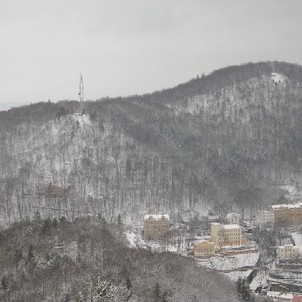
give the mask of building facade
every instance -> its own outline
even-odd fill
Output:
[[[230,224],[235,224],[239,225],[240,223],[240,215],[237,213],[229,213],[226,217],[227,222]]]
[[[212,223],[211,226],[211,242],[213,242],[216,247],[231,246],[238,246],[242,245],[242,239],[241,228],[239,225],[235,224],[231,224],[225,225],[218,223]]]
[[[223,246],[224,240],[224,236],[223,225],[219,223],[211,223],[211,242],[213,242],[215,246],[219,247],[222,246]]]
[[[255,216],[255,223],[257,226],[270,225],[274,225],[275,216],[274,211],[262,210]]]
[[[169,231],[170,227],[170,219],[168,214],[155,214],[151,215],[145,215],[144,218],[144,239],[147,240],[155,240],[162,239],[166,236]]]
[[[275,224],[280,226],[284,226],[301,224],[302,222],[302,202],[295,204],[288,204],[274,205],[272,206],[274,213]]]
[[[299,248],[293,245],[294,244],[288,244],[290,245],[278,246],[276,251],[277,253],[277,258],[282,259],[293,259],[298,257],[299,253]]]
[[[201,240],[193,243],[193,248],[194,256],[197,257],[206,257],[215,255],[215,246],[213,242],[210,242],[206,240]]]

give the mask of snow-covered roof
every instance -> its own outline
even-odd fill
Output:
[[[226,218],[231,218],[233,216],[239,216],[239,214],[237,213],[231,213],[227,214]]]
[[[235,224],[226,224],[228,225],[223,225],[223,228],[226,229],[238,229],[241,227],[239,225]]]
[[[259,213],[266,213],[273,214],[273,211],[271,210],[263,210]]]
[[[300,203],[292,204],[286,204],[272,205],[272,207],[274,210],[283,209],[287,209],[302,208],[302,202],[298,202]]]
[[[268,291],[267,294],[267,296],[275,298],[284,299],[286,300],[287,299],[290,301],[294,296],[293,294],[289,293],[285,293],[272,291]]]
[[[294,249],[300,249],[298,247],[293,245],[294,244],[287,244],[289,245],[278,246],[279,249],[283,249],[287,247],[292,247]]]
[[[144,220],[148,220],[150,218],[157,220],[159,220],[163,218],[165,218],[169,220],[170,218],[169,219],[169,214],[148,214],[150,215],[145,215],[144,218]]]
[[[205,243],[214,244],[214,243],[204,239],[200,239],[202,240],[197,240],[192,243],[194,244]]]

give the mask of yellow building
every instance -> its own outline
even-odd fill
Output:
[[[278,246],[277,249],[277,258],[286,259],[293,259],[297,257],[298,257],[299,253],[299,248],[293,245],[294,244],[288,244],[290,245]]]
[[[155,214],[151,215],[145,215],[144,218],[144,236],[145,240],[156,240],[164,238],[167,234],[169,230],[170,226],[170,219],[168,214]]]
[[[193,248],[194,256],[197,257],[203,257],[215,255],[215,246],[213,242],[210,242],[206,240],[201,240],[193,243]]]
[[[215,246],[223,246],[224,238],[224,236],[223,225],[219,223],[211,223],[211,242],[213,242]]]
[[[229,246],[238,246],[242,245],[242,239],[241,228],[239,225],[235,224],[231,224],[225,225],[218,223],[212,223],[211,226],[211,240],[215,245],[216,247]]]

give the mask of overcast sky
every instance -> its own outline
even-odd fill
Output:
[[[77,99],[79,76],[80,71],[84,75],[85,98],[92,100],[107,96],[124,96],[134,94],[140,94],[174,86],[204,72],[208,73],[222,67],[254,61],[279,60],[302,64],[302,0],[124,0],[47,0],[0,0],[0,108],[6,108],[17,103],[27,103],[50,100]]]

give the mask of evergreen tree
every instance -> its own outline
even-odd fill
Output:
[[[160,287],[158,283],[156,283],[155,286],[153,294],[154,298],[154,300],[155,302],[160,301]]]
[[[161,302],[168,302],[168,291],[164,291],[164,294],[163,292]]]
[[[14,256],[14,260],[16,264],[17,267],[19,263],[22,258],[23,254],[22,253],[22,249],[16,249]]]
[[[8,280],[6,276],[3,276],[1,279],[1,285],[3,290],[7,290],[8,288]]]
[[[252,302],[254,301],[254,297],[251,294],[249,286],[246,280],[247,279],[242,279],[240,276],[237,281],[237,290],[240,300],[241,301]]]
[[[130,290],[132,286],[132,285],[129,275],[127,275],[126,280],[126,286],[128,290]]]
[[[34,249],[32,244],[31,246],[30,244],[27,257],[27,262],[31,263],[30,262],[34,259],[33,249]]]
[[[51,230],[52,223],[51,222],[50,218],[46,218],[48,219],[44,220],[42,228],[42,234],[45,235],[50,234]]]
[[[52,227],[56,229],[58,228],[58,221],[55,217],[52,222]]]
[[[69,294],[66,294],[64,298],[63,302],[70,302],[71,300],[71,298]]]
[[[39,222],[41,222],[41,215],[39,211],[36,211],[34,217],[34,221]]]
[[[60,223],[61,225],[65,225],[67,221],[67,220],[65,216],[61,216],[60,219]]]
[[[68,112],[65,108],[61,106],[58,111],[56,115],[56,118],[60,118],[68,114]]]
[[[121,226],[122,223],[121,218],[121,214],[119,214],[118,217],[118,226]]]

